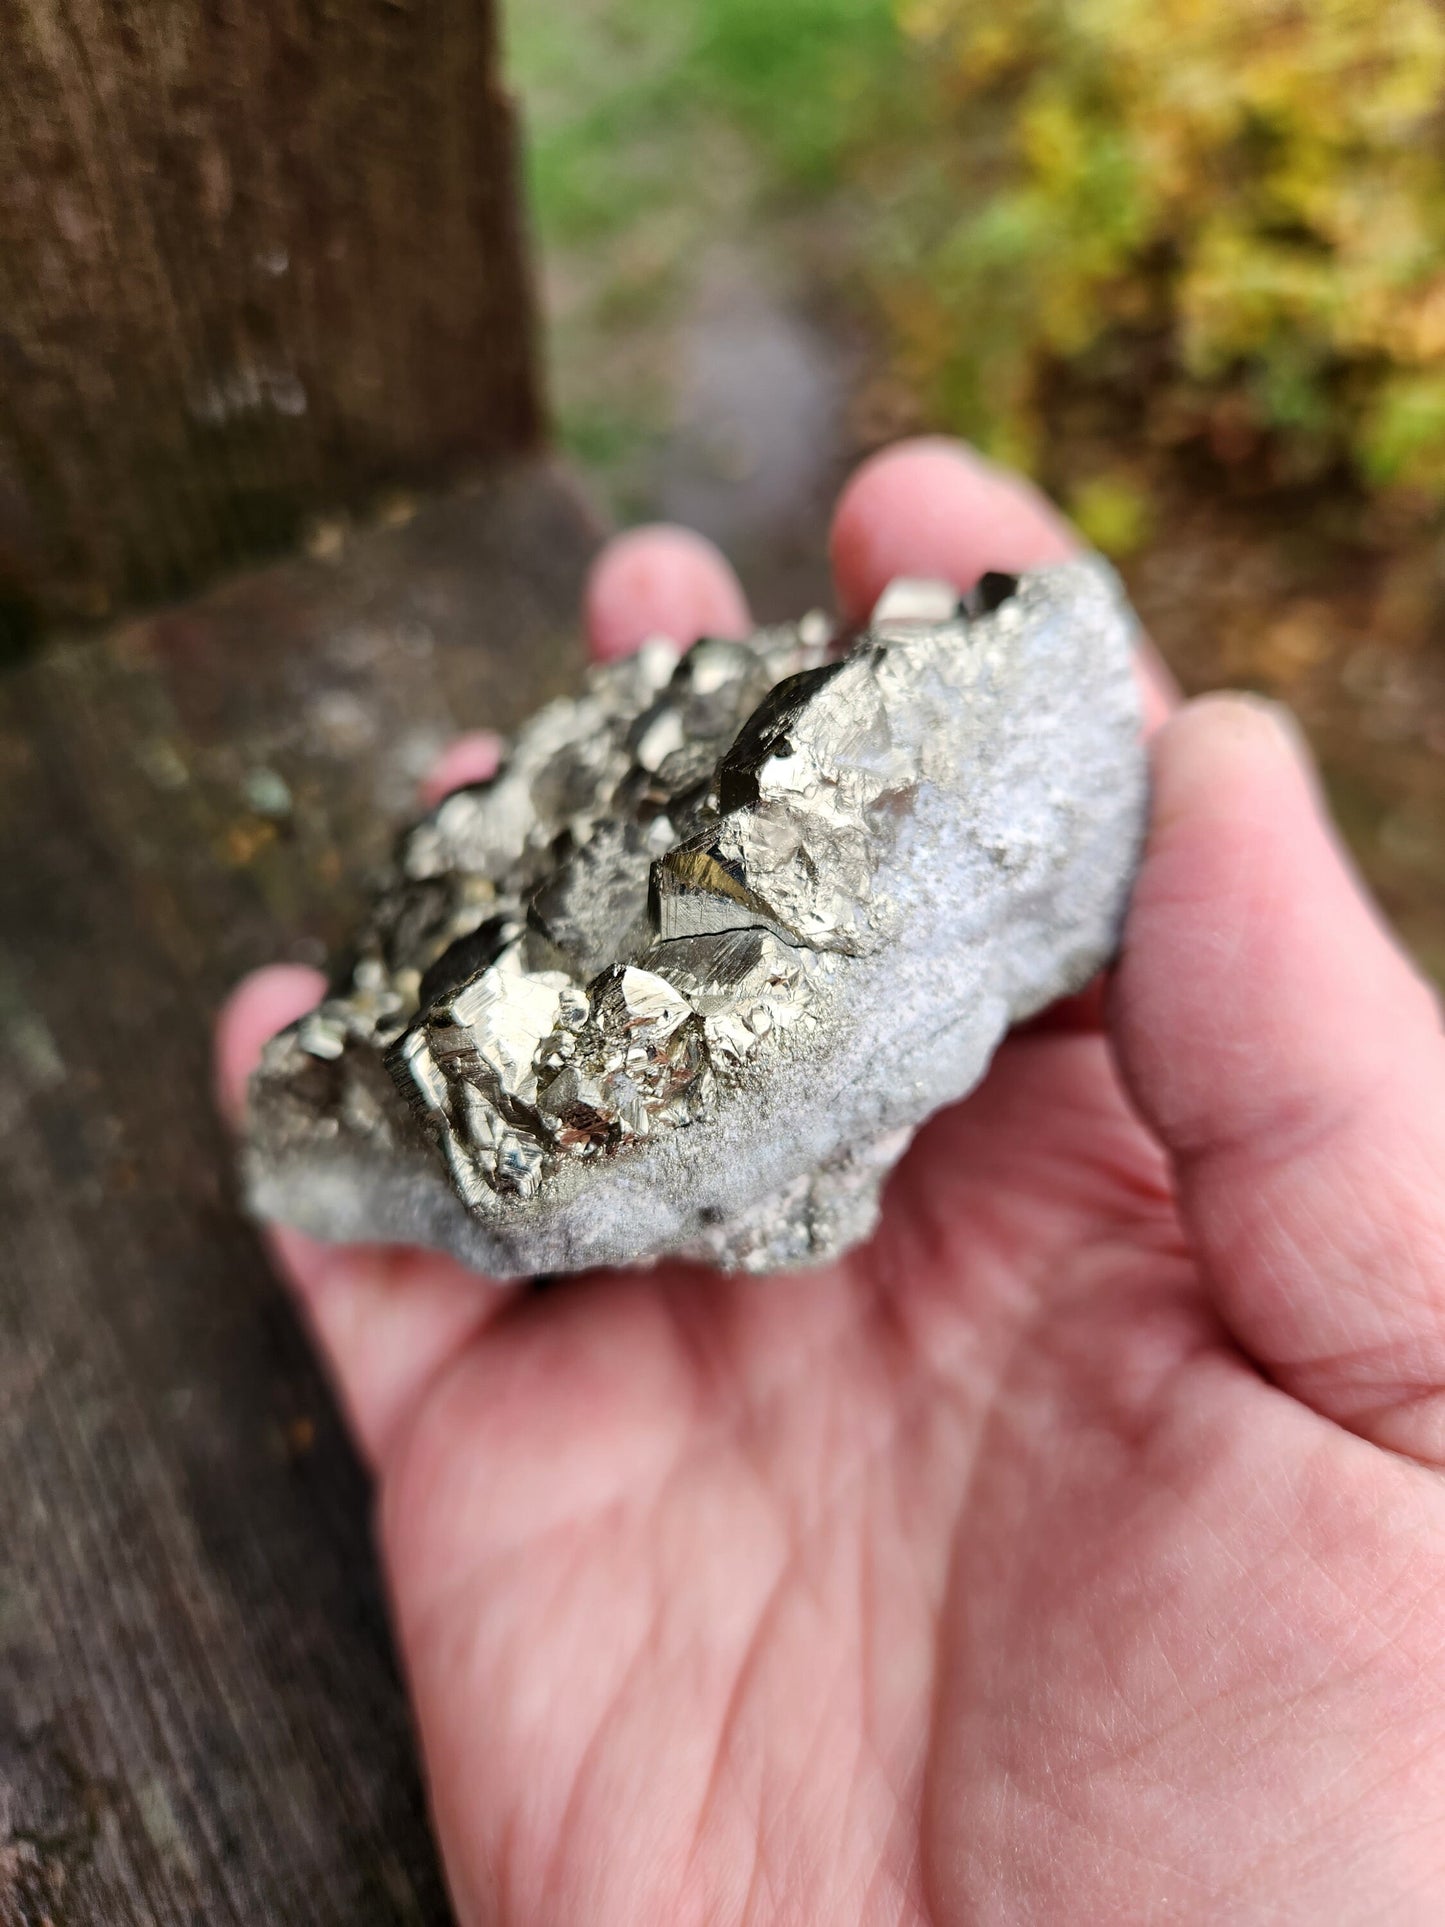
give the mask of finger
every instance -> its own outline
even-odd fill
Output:
[[[240,1130],[244,1117],[247,1084],[265,1041],[315,1007],[326,993],[327,983],[321,971],[298,965],[278,965],[253,973],[237,986],[222,1009],[217,1025],[214,1055],[218,1109],[233,1130]]]
[[[1059,1000],[1017,1027],[1020,1034],[1099,1032],[1105,1027],[1107,979],[1103,973],[1090,981],[1083,991]]]
[[[902,443],[871,458],[856,472],[840,499],[832,526],[831,553],[840,606],[852,620],[864,621],[888,583],[901,576],[929,577],[969,589],[986,570],[1016,572],[1076,556],[1082,544],[1061,515],[1027,482],[992,465],[961,444],[937,438]],[[1153,730],[1177,704],[1179,691],[1152,645],[1144,644],[1138,659],[1147,730]]]
[[[409,1247],[325,1244],[287,1226],[270,1226],[265,1239],[278,1272],[296,1294],[362,1455],[378,1473],[390,1460],[428,1390],[493,1319],[504,1303],[502,1291],[444,1254]]]
[[[462,735],[449,744],[420,786],[421,800],[427,808],[433,807],[454,790],[488,781],[495,775],[500,764],[503,747],[502,738],[492,731],[482,730]]]
[[[363,1453],[376,1468],[385,1464],[425,1391],[496,1312],[503,1300],[498,1290],[440,1254],[401,1248],[323,1244],[288,1227],[270,1226],[264,1235],[278,1270],[297,1295]],[[318,972],[281,966],[256,973],[239,986],[221,1013],[217,1030],[217,1080],[224,1114],[235,1124],[243,1117],[246,1083],[267,1038],[316,1004],[326,985]]]
[[[891,580],[901,575],[935,578],[969,588],[986,570],[1016,571],[1073,556],[1081,545],[1060,515],[1025,480],[999,470],[960,444],[932,438],[901,443],[876,455],[859,467],[842,494],[835,514],[830,547],[841,606],[850,619],[863,621]]]
[[[609,543],[593,563],[584,594],[584,617],[592,657],[605,662],[632,653],[646,641],[662,635],[685,647],[704,635],[735,639],[747,636],[752,625],[745,597],[734,571],[714,545],[696,533],[666,524],[632,530]]]
[[[1111,1008],[1122,1069],[1136,1102],[1174,1160],[1181,1210],[1222,1314],[1242,1345],[1275,1380],[1313,1407],[1384,1445],[1445,1463],[1445,1061],[1435,1000],[1381,925],[1334,840],[1292,729],[1247,698],[1213,698],[1190,705],[1161,732],[1154,745],[1155,805],[1147,851],[1128,920]]]

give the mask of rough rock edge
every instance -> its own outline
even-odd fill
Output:
[[[448,1185],[426,1133],[401,1102],[378,1063],[348,1051],[343,1067],[300,1052],[294,1030],[273,1045],[255,1085],[246,1175],[252,1209],[325,1237],[431,1244],[494,1276],[525,1275],[683,1255],[736,1269],[770,1271],[828,1259],[867,1236],[876,1219],[879,1187],[919,1121],[976,1084],[1009,1024],[1085,984],[1111,956],[1143,837],[1146,788],[1132,660],[1135,623],[1107,566],[1092,560],[1023,577],[1017,594],[945,630],[973,665],[957,689],[922,709],[947,731],[952,787],[929,781],[902,829],[884,883],[893,932],[868,955],[828,958],[821,1028],[777,1038],[765,1055],[719,1089],[705,1118],[601,1160],[559,1166],[535,1200],[492,1196],[470,1213]],[[858,646],[896,646],[923,631],[889,618]],[[639,708],[656,694],[659,667],[633,671]],[[935,767],[946,746],[927,742]]]

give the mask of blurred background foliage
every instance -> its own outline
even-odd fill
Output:
[[[935,193],[912,204],[899,239],[906,270],[883,298],[908,367],[946,418],[1013,461],[1036,466],[1046,430],[1049,368],[1062,366],[1086,381],[1127,354],[1145,381],[1139,397],[1148,434],[1167,443],[1207,435],[1221,454],[1265,455],[1276,479],[1314,478],[1343,463],[1365,484],[1445,493],[1445,16],[1432,0],[1053,0],[902,0],[902,25],[930,59],[930,104],[941,142]],[[1114,492],[1084,506],[1097,538],[1127,548],[1142,532]]]
[[[1336,807],[1377,889],[1422,956],[1445,978],[1445,8],[1428,0],[512,0],[510,66],[522,93],[562,436],[620,519],[666,514],[698,522],[733,550],[768,613],[823,585],[796,558],[820,554],[829,498],[851,460],[896,433],[946,429],[1031,472],[1116,560],[1186,688],[1239,682],[1291,701],[1324,758]]]

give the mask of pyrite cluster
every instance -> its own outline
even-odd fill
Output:
[[[757,1271],[822,1260],[869,1233],[882,1180],[922,1118],[976,1083],[1007,1024],[1083,983],[1110,956],[1139,850],[1146,793],[1132,667],[1133,621],[1109,571],[1088,561],[1022,577],[990,577],[963,603],[939,585],[896,585],[849,649],[816,617],[738,642],[703,639],[679,659],[662,643],[592,675],[582,695],[550,705],[521,730],[494,781],[453,794],[406,836],[347,973],[320,1007],[270,1045],[252,1086],[248,1179],[255,1209],[327,1237],[421,1241],[500,1276],[684,1254]]]

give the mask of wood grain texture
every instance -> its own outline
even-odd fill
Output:
[[[511,108],[498,82],[494,5],[477,0],[0,0],[0,595],[49,617],[90,616],[168,596],[250,556],[291,543],[310,512],[364,501],[376,487],[425,482],[533,445],[539,425],[531,298],[519,220]]]
[[[291,1310],[234,1203],[228,1146],[210,1104],[209,1033],[215,1005],[240,972],[281,955],[315,961],[343,938],[421,771],[454,728],[510,724],[576,677],[575,604],[594,529],[564,480],[540,466],[422,511],[409,526],[358,539],[334,564],[292,562],[91,642],[57,648],[0,681],[0,1855],[0,1922],[95,1927],[440,1922],[447,1918],[370,1547],[368,1494]]]

